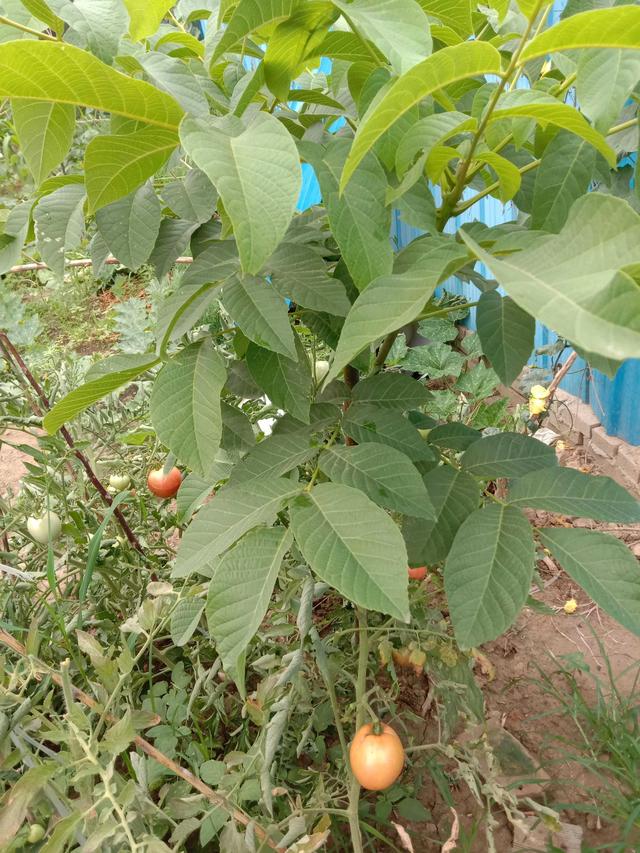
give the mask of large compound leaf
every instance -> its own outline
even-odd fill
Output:
[[[430,565],[443,561],[447,556],[458,530],[467,517],[477,509],[480,502],[480,488],[476,481],[468,474],[444,465],[433,470],[424,475],[423,480],[435,512],[435,520],[425,522],[425,519],[410,517],[404,520],[403,533],[411,564],[423,564]]]
[[[517,433],[505,432],[484,437],[479,441],[474,442],[461,458],[461,463],[464,470],[476,476],[487,478],[506,477],[517,477],[544,467],[553,467],[558,463],[554,449],[532,437]]]
[[[362,292],[352,307],[344,323],[332,365],[326,380],[326,385],[368,345],[389,333],[414,320],[420,312],[441,280],[452,272],[456,265],[461,266],[467,257],[467,253],[461,245],[442,238],[434,239],[425,244],[425,250],[419,264],[403,273],[377,278]]]
[[[63,279],[65,262],[65,251],[77,247],[83,237],[85,221],[84,217],[85,189],[82,184],[74,183],[62,186],[40,199],[34,211],[34,215],[37,245],[42,258],[49,266],[59,279]]]
[[[624,270],[640,263],[640,217],[624,200],[590,192],[573,205],[567,223],[560,233],[535,242],[530,247],[501,259],[494,257],[477,245],[462,229],[459,233],[479,259],[485,263],[517,304],[522,308],[586,351],[619,360],[637,356],[640,351],[640,288]]]
[[[575,201],[587,192],[596,164],[596,153],[594,148],[582,139],[570,133],[561,131],[551,141],[545,150],[540,167],[536,173],[534,188],[531,222],[531,228],[558,233],[565,224],[571,207]]]
[[[176,132],[182,116],[182,110],[174,99],[146,82],[129,77],[106,65],[89,53],[66,43],[21,40],[0,44],[0,97],[64,103],[113,113]]]
[[[98,400],[133,380],[138,376],[156,365],[159,361],[151,353],[124,355],[118,357],[117,369],[91,380],[68,394],[56,403],[43,420],[43,425],[49,434],[53,434],[64,424]]]
[[[293,501],[290,511],[292,531],[304,557],[316,574],[348,599],[361,606],[388,614],[404,621],[409,622],[407,556],[403,540],[399,530],[387,514],[360,492],[344,485],[327,483],[320,485]]]
[[[304,348],[296,335],[297,362],[278,353],[250,344],[246,354],[246,361],[250,374],[258,385],[264,390],[271,401],[301,421],[308,423],[313,385],[313,377],[310,364]]]
[[[523,62],[555,52],[584,48],[616,48],[637,50],[640,43],[640,8],[632,5],[606,9],[598,9],[574,15],[545,30],[529,42],[520,57]]]
[[[335,0],[335,4],[355,26],[356,30],[374,43],[383,54],[387,56],[395,72],[401,75],[430,55],[432,47],[429,20],[416,0],[341,0]]]
[[[216,207],[217,195],[214,187],[204,173],[197,169],[191,169],[187,174],[184,179],[173,182],[164,187],[162,191],[162,197],[175,213],[182,219],[198,223],[203,223],[211,219]]]
[[[491,365],[505,385],[510,385],[517,377],[531,355],[534,346],[535,330],[535,320],[518,306],[510,297],[502,297],[496,290],[484,292],[481,296],[477,311],[477,328],[485,356],[489,358]]]
[[[442,24],[452,28],[457,33],[465,39],[473,33],[472,11],[475,11],[475,5],[469,0],[418,0],[422,8],[431,16],[438,18]]]
[[[301,169],[297,152],[290,134],[278,120],[268,113],[258,112],[248,124],[233,116],[202,119],[186,118],[182,125],[180,133],[183,146],[196,164],[209,178],[218,191],[233,226],[243,268],[247,273],[256,274],[281,241],[292,218],[301,186]]]
[[[268,24],[273,24],[288,18],[293,12],[297,4],[297,0],[240,0],[222,36],[215,47],[212,57],[212,63],[225,52],[255,30]]]
[[[217,494],[214,499],[200,510],[187,529],[182,539],[172,577],[185,577],[228,549],[246,532],[262,524],[269,525],[273,523],[285,500],[301,492],[302,486],[287,479],[269,479],[261,478],[252,482],[250,490],[243,484],[233,487],[226,487]]]
[[[266,279],[248,276],[236,276],[225,285],[222,299],[225,309],[248,338],[259,346],[293,359],[297,358],[294,336],[289,320],[287,305],[277,291],[270,285]]]
[[[158,238],[150,257],[149,262],[154,268],[158,279],[164,278],[171,270],[177,258],[184,253],[194,232],[198,227],[198,223],[180,219],[164,218],[161,223]]]
[[[358,164],[377,141],[400,117],[426,97],[454,82],[471,77],[500,71],[500,55],[494,47],[486,42],[472,41],[442,49],[414,67],[395,82],[367,113],[359,127],[341,177],[341,188],[346,187]]]
[[[416,155],[419,151],[428,152],[437,145],[441,145],[449,138],[465,131],[475,130],[478,120],[459,112],[453,112],[438,113],[426,116],[413,124],[402,137],[397,147],[396,154],[396,169],[399,175],[403,175],[413,163]]]
[[[376,375],[362,380],[355,385],[352,394],[353,402],[374,404],[379,407],[405,411],[425,405],[429,399],[429,394],[423,384],[406,375],[397,373],[380,373]]]
[[[397,450],[387,446],[370,443],[366,443],[356,447],[334,446],[321,453],[319,460],[320,469],[334,482],[353,487],[363,492],[377,504],[387,509],[419,518],[434,519],[434,511],[424,483],[416,468],[406,455]]]
[[[139,61],[146,74],[158,88],[165,91],[173,97],[187,113],[196,116],[205,116],[209,114],[209,104],[198,79],[181,59],[157,52],[148,52],[140,56]]]
[[[49,0],[49,4],[60,18],[70,26],[67,32],[67,40],[86,48],[93,55],[110,64],[118,52],[121,38],[127,31],[129,19],[121,0]],[[58,33],[62,37],[62,30]]]
[[[297,304],[304,307],[338,316],[345,316],[350,308],[350,303],[343,284],[335,277],[329,275],[324,261],[318,253],[308,246],[284,241],[266,264],[264,269],[270,273],[274,285],[280,293],[290,298]]]
[[[389,446],[398,450],[403,453],[413,462],[433,460],[434,456],[432,451],[426,443],[421,438],[416,428],[406,419],[399,412],[381,409],[372,404],[351,404],[343,424],[344,432],[359,444],[370,442]]]
[[[557,467],[534,471],[515,481],[511,486],[508,499],[510,504],[535,508],[570,515],[589,517],[601,521],[610,522],[631,523],[640,521],[640,503],[624,489],[609,477],[589,475],[570,468]]]
[[[120,200],[100,209],[95,216],[99,232],[113,255],[124,265],[134,270],[147,261],[156,243],[160,229],[162,214],[162,208],[151,183],[145,183],[136,191]]]
[[[353,177],[352,184],[341,193],[339,189],[339,182],[349,149],[348,140],[334,140],[322,156],[307,144],[300,150],[312,163],[318,179],[333,235],[340,248],[345,262],[357,288],[362,291],[375,277],[391,272],[393,261],[393,251],[390,239],[391,212],[384,202],[387,180],[381,164],[373,153],[362,161]]]
[[[153,127],[144,127],[140,130],[119,135],[104,135],[94,137],[87,146],[85,153],[85,167],[89,212],[95,212],[101,208],[129,194],[159,170],[179,143],[176,131]]]
[[[268,529],[260,528],[249,532],[236,546],[223,557],[216,569],[209,586],[206,608],[207,625],[216,645],[216,650],[227,668],[236,669],[239,658],[258,629],[265,616],[283,559],[291,544],[291,534],[284,526]]]
[[[206,477],[213,465],[220,443],[222,428],[220,395],[226,380],[226,373],[223,362],[210,339],[205,339],[189,345],[163,367],[155,381],[150,403],[151,420],[158,437],[178,459],[199,475]]]
[[[531,526],[519,509],[493,504],[476,511],[460,527],[446,561],[444,572],[445,591],[456,638],[461,647],[469,648],[494,639],[511,626],[527,599],[534,571],[535,547]]]
[[[562,567],[587,593],[593,600],[622,625],[635,634],[640,635],[640,574],[637,560],[623,542],[612,536],[601,532],[560,528],[545,528],[540,531],[542,541]]]
[[[72,143],[75,124],[75,108],[68,104],[24,99],[12,102],[12,114],[22,153],[38,186],[62,161],[68,153]]]

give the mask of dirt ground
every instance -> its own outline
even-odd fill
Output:
[[[488,717],[516,738],[535,759],[544,763],[555,750],[551,735],[564,735],[569,739],[575,738],[571,722],[553,713],[553,704],[542,688],[537,667],[548,673],[554,672],[564,656],[580,654],[592,670],[607,681],[606,667],[598,643],[598,638],[606,652],[618,689],[625,694],[633,689],[637,670],[633,665],[640,661],[640,640],[600,611],[572,581],[549,559],[539,566],[544,589],[534,591],[535,597],[557,611],[555,616],[540,614],[528,608],[524,610],[517,622],[506,634],[482,649],[495,673],[491,678],[478,674],[483,683]],[[450,827],[451,815],[434,788],[424,789],[421,800],[432,812],[434,823],[410,825],[415,853],[434,853],[442,849],[442,826]],[[636,555],[640,557],[640,525],[605,525],[582,519],[568,519],[544,512],[531,513],[535,525],[566,524],[605,530],[623,539]],[[566,764],[555,769],[554,775],[567,780],[565,787],[556,781],[544,791],[548,802],[586,800],[585,781],[579,768]],[[3,443],[0,447],[0,495],[18,491],[20,480],[25,471],[23,453]],[[615,827],[599,827],[579,812],[569,810],[563,813],[562,819],[580,825],[584,832],[584,843],[593,848],[611,843],[616,837]],[[581,448],[568,447],[558,456],[561,464],[599,474],[598,463]],[[456,798],[456,810],[461,823],[467,830],[477,819],[477,805],[472,797],[462,785]],[[500,815],[495,838],[497,853],[510,853],[514,850],[512,829]],[[6,442],[35,445],[37,440],[22,432],[8,431],[1,436]],[[463,848],[471,853],[483,853],[488,849],[481,828],[475,841]],[[586,675],[578,674],[586,695],[595,700],[594,682]],[[578,603],[577,613],[568,616],[563,609],[564,602],[575,597]],[[419,699],[423,686],[414,685],[407,685],[414,697]],[[531,851],[545,848],[523,847]]]

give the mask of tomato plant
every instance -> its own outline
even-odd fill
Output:
[[[612,480],[558,467],[555,451],[531,435],[526,425],[548,407],[544,395],[523,414],[491,396],[516,378],[532,354],[537,319],[566,339],[594,368],[611,374],[640,351],[640,219],[636,194],[615,178],[618,155],[637,147],[638,6],[593,9],[587,0],[572,0],[560,21],[547,27],[551,4],[540,0],[474,5],[465,0],[309,0],[169,2],[12,0],[0,18],[0,89],[30,180],[2,220],[0,276],[26,255],[39,258],[63,282],[70,253],[89,253],[95,277],[109,290],[107,267],[157,277],[158,305],[140,301],[135,335],[127,328],[126,349],[96,361],[72,390],[48,379],[52,404],[33,466],[35,488],[68,504],[73,543],[62,562],[37,566],[46,583],[35,605],[56,638],[39,649],[64,692],[64,712],[43,714],[32,728],[48,727],[35,767],[6,752],[22,803],[44,791],[64,756],[70,797],[50,832],[52,847],[87,835],[91,848],[166,850],[198,832],[198,843],[231,850],[259,843],[310,851],[348,828],[344,849],[363,850],[359,781],[372,791],[392,784],[402,770],[403,747],[391,728],[362,733],[367,716],[394,721],[399,714],[393,689],[383,690],[370,661],[374,636],[391,679],[397,666],[459,688],[439,698],[451,718],[480,716],[482,703],[472,676],[473,649],[508,630],[529,598],[539,552],[546,549],[595,602],[635,633],[640,633],[640,582],[635,558],[618,539],[589,529],[533,528],[525,510],[534,509],[627,524],[640,521],[639,503]],[[139,478],[163,453],[182,467],[147,475],[153,495],[176,498],[175,509],[124,492],[128,474],[110,484],[121,494],[105,497],[82,447],[105,444]],[[24,653],[31,655],[41,639],[29,604],[6,597],[9,606],[26,626]],[[485,197],[515,205],[512,222],[492,226],[477,220]],[[143,408],[130,432],[112,428],[131,391]],[[397,252],[390,238],[392,217],[418,230],[415,238]],[[19,584],[32,583],[19,537],[9,568]],[[428,564],[434,583],[432,600],[408,580]],[[475,290],[472,298],[453,298],[445,288],[453,275]],[[316,203],[300,211],[303,173],[315,182]],[[14,837],[24,830],[26,807],[7,820]],[[82,444],[70,444],[62,428],[82,431]],[[26,691],[40,691],[34,674],[23,675]],[[98,706],[81,708],[80,684]],[[18,715],[13,681],[6,704]],[[72,475],[77,489],[70,501],[65,478]],[[476,333],[464,325],[475,308]],[[350,765],[347,734],[356,730]],[[204,801],[191,800],[194,779]],[[32,744],[32,729],[15,736]]]

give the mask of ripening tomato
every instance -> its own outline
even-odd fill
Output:
[[[410,579],[419,580],[424,580],[427,574],[427,567],[424,566],[420,567],[408,567],[408,574]]]
[[[125,489],[130,485],[131,479],[129,475],[125,473],[115,473],[109,476],[109,484],[115,491],[119,492]]]
[[[45,830],[43,826],[39,824],[32,824],[29,829],[29,833],[26,841],[30,844],[35,844],[44,838],[45,834]]]
[[[32,538],[42,544],[48,544],[50,538],[53,543],[60,535],[61,531],[61,523],[60,519],[56,513],[51,511],[40,517],[29,517],[27,520],[27,529]]]
[[[356,734],[350,746],[349,757],[353,774],[363,788],[376,791],[386,789],[398,779],[403,770],[405,754],[401,740],[395,731],[388,725],[378,723],[363,725]]]
[[[314,372],[316,384],[320,384],[324,379],[328,373],[330,366],[328,360],[317,360],[314,365]]]
[[[147,481],[148,488],[156,496],[162,498],[170,498],[176,495],[182,481],[182,476],[178,468],[174,467],[165,475],[162,468],[157,469],[150,471]]]

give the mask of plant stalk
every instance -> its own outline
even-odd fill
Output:
[[[356,703],[356,732],[364,724],[365,716],[365,702],[369,648],[368,637],[367,614],[365,609],[358,607],[356,610],[358,622],[359,644],[358,664],[355,699]],[[349,789],[349,805],[348,812],[352,846],[354,853],[363,853],[362,837],[359,819],[360,784],[352,774]]]
[[[44,411],[50,411],[50,403],[43,390],[28,368],[18,351],[4,332],[0,332],[0,347],[10,365],[15,363],[36,394]],[[61,427],[60,432],[63,438],[76,457],[82,464],[88,477],[101,496],[106,505],[110,507],[112,503],[112,498],[94,471],[85,455],[75,447],[75,443],[70,433],[65,427]],[[120,509],[114,509],[114,515],[130,543],[141,555],[145,556],[145,552]],[[34,406],[35,414],[41,415],[40,411]]]
[[[36,30],[20,23],[4,16],[0,15],[0,23],[37,37],[39,39],[54,41],[58,41],[55,37],[47,33]]]

